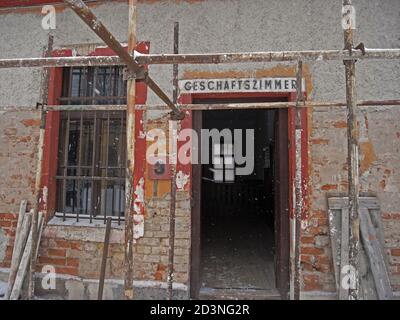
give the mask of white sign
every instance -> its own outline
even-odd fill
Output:
[[[231,78],[227,79],[196,79],[180,80],[179,83],[180,93],[214,93],[237,92],[296,92],[296,78]],[[303,91],[305,91],[305,79],[302,84]]]

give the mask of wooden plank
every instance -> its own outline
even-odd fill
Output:
[[[38,229],[38,220],[39,210],[42,194],[41,184],[43,163],[44,143],[45,138],[46,118],[47,112],[43,109],[41,113],[41,121],[39,135],[37,154],[37,164],[35,182],[35,195],[34,212],[32,218],[32,227],[34,230]],[[29,278],[28,299],[33,298],[35,281],[34,276],[36,265],[36,260],[35,249],[38,245],[38,233],[35,231],[32,235],[32,246],[30,263],[29,274]],[[50,73],[50,69],[45,67],[42,71],[41,90],[40,98],[42,105],[48,105],[48,97]],[[43,55],[47,57],[51,56],[53,48],[53,36],[49,33],[48,43]]]
[[[340,280],[340,255],[341,233],[341,210],[335,210],[329,209],[328,213],[329,217],[329,230],[331,243],[333,263],[335,278],[337,292],[339,292]]]
[[[177,185],[176,187],[177,155],[176,147],[178,131],[180,126],[180,121],[171,120],[171,125],[173,141],[172,152],[171,156],[174,160],[171,166],[171,183],[170,181],[171,190],[170,211],[169,222],[170,226],[168,256],[168,270],[167,299],[172,301],[173,297],[174,266],[175,242],[176,205],[176,193]],[[174,63],[173,68],[173,103],[176,104],[178,97],[178,80],[179,72],[178,65]],[[179,23],[175,21],[174,28],[174,39],[173,50],[176,55],[179,51]]]
[[[136,88],[136,79],[130,77],[127,82],[127,118],[126,129],[127,133],[126,168],[126,174],[125,191],[126,195],[125,216],[125,242],[124,246],[125,256],[125,268],[124,291],[124,296],[127,301],[133,299],[133,279],[134,275],[133,266],[134,223],[133,219],[134,211],[132,210],[133,204],[132,198],[134,197],[134,183],[135,145],[135,120]],[[129,0],[129,17],[128,40],[128,49],[129,53],[133,53],[136,46],[136,32],[137,12],[136,10],[137,0]]]
[[[29,264],[31,256],[32,246],[32,238],[33,230],[31,227],[29,234],[29,236],[24,249],[20,264],[19,265],[18,270],[13,288],[10,296],[10,300],[18,300],[21,293],[21,291],[25,277],[28,271]],[[43,222],[43,216],[39,214],[39,219],[38,224],[40,227]],[[31,215],[33,215],[33,210],[31,210]],[[39,231],[41,230],[36,230]]]
[[[348,206],[348,197],[329,197],[328,200],[329,208],[335,210],[340,210]],[[359,199],[359,203],[360,207],[365,207],[369,209],[370,210],[380,210],[379,200],[375,197],[360,197]]]
[[[99,281],[98,296],[98,300],[102,300],[103,298],[103,294],[104,284],[106,272],[106,264],[108,256],[108,252],[110,240],[112,218],[108,216],[106,226],[104,243],[102,259],[101,269]]]
[[[345,267],[349,266],[349,231],[348,233],[349,227],[349,208],[343,208],[341,212],[340,223],[341,227],[340,256],[340,266],[339,275],[340,273],[339,280],[340,278],[339,285],[339,300],[348,300],[349,290],[344,288],[342,285],[343,278],[346,274],[342,273]]]
[[[5,300],[8,300],[10,296],[15,279],[19,263],[20,262],[22,249],[25,243],[27,235],[29,231],[31,219],[30,216],[25,214],[27,204],[27,200],[23,200],[20,205],[20,207],[18,219],[15,239],[10,270],[8,281],[8,285],[7,290],[5,296]]]
[[[362,208],[361,210],[360,218],[361,236],[366,253],[368,258],[374,281],[374,282],[378,297],[381,300],[389,300],[393,299],[393,294],[390,283],[389,277],[384,260],[384,254],[382,249],[374,227],[371,220],[369,212],[366,208]]]

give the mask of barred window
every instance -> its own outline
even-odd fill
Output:
[[[233,183],[235,180],[235,168],[233,148],[233,144],[227,144],[229,143],[223,144],[217,143],[213,145],[213,169],[210,170],[213,172],[213,178],[214,182],[223,183]]]
[[[101,219],[105,222],[107,217],[112,217],[119,222],[124,219],[125,201],[126,132],[126,126],[125,111],[62,111],[60,121],[57,180],[57,215],[66,218],[93,220]],[[107,104],[126,104],[126,84],[122,77],[122,67],[75,67],[64,69],[63,82],[63,93],[59,103],[68,105]]]

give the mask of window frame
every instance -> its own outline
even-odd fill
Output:
[[[59,134],[61,115],[61,111],[48,111],[46,119],[45,140],[43,151],[43,161],[42,166],[41,189],[42,191],[40,203],[40,210],[46,215],[47,221],[55,215],[57,206],[57,183],[56,183],[58,156]],[[60,67],[50,68],[49,90],[48,99],[49,105],[60,105],[60,99],[62,96],[63,73],[64,68]],[[141,81],[136,81],[136,104],[146,104],[147,98],[147,85]],[[86,56],[114,56],[115,54],[110,48],[104,47],[98,47]],[[74,48],[63,48],[65,49],[53,50],[52,57],[73,57]],[[144,41],[137,44],[137,51],[144,54],[149,53],[150,47],[150,42]],[[143,110],[135,110],[136,123],[142,123],[143,115]],[[140,165],[140,167],[144,167],[144,163],[145,159],[138,156],[135,150],[135,158]],[[135,132],[135,136],[138,137],[138,132]],[[127,45],[123,46],[127,51]],[[137,173],[131,173],[133,176]]]

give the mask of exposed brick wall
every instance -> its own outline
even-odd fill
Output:
[[[347,193],[347,171],[346,157],[347,153],[346,126],[346,115],[344,111],[325,110],[313,113],[312,130],[309,142],[311,163],[310,173],[311,185],[311,204],[302,238],[301,256],[303,273],[303,290],[308,291],[335,291],[332,257],[328,228],[327,195],[331,193]],[[400,242],[400,200],[398,196],[400,184],[400,124],[398,120],[400,116],[400,111],[395,109],[373,112],[361,112],[359,119],[360,131],[360,191],[376,196],[381,204],[386,251],[389,257],[391,284],[396,291],[400,289],[400,260],[399,256]]]
[[[0,243],[1,241],[0,250],[0,267],[9,267],[11,263],[13,244],[15,235],[15,231],[17,223],[17,219],[18,215],[14,214],[8,214],[0,213]]]
[[[166,194],[163,198],[159,199],[154,198],[149,201],[146,208],[145,233],[143,238],[139,239],[135,248],[135,255],[134,262],[137,266],[135,269],[135,278],[145,280],[155,280],[166,281],[167,277],[168,253],[169,239],[169,203],[170,195]],[[177,192],[176,214],[175,253],[174,261],[175,275],[175,281],[183,283],[187,283],[189,274],[190,232],[190,200],[189,195],[185,192]]]
[[[0,240],[2,244],[0,247],[0,267],[9,267],[11,260],[12,250],[20,203],[23,199],[28,200],[28,207],[32,205],[32,201],[34,198],[34,188],[36,164],[36,147],[38,139],[39,127],[39,123],[38,114],[33,112],[0,112],[0,166],[1,170],[0,189]]]

